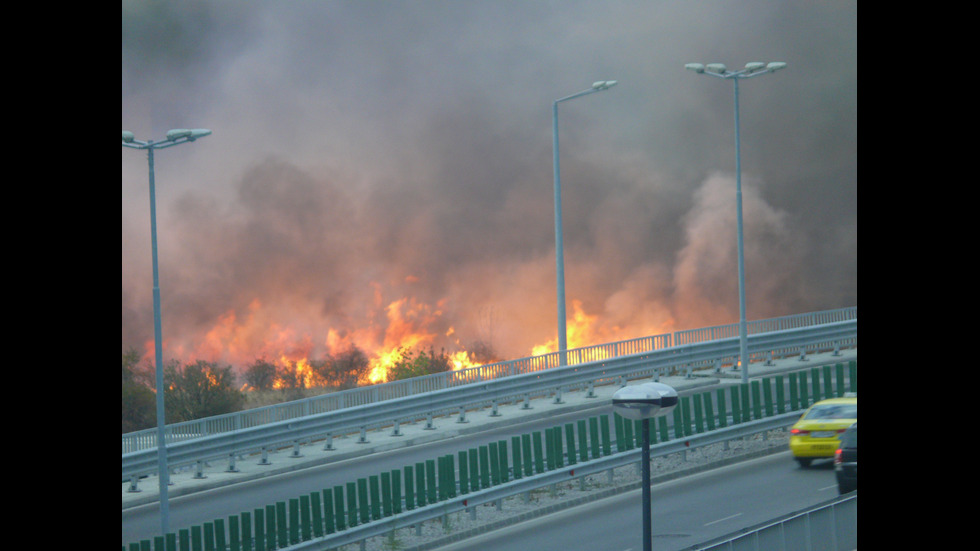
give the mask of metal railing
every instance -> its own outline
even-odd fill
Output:
[[[504,403],[578,388],[641,377],[655,377],[668,374],[679,365],[711,362],[737,354],[739,346],[738,338],[727,338],[580,364],[552,368],[545,371],[485,379],[467,384],[386,400],[380,408],[377,402],[287,419],[172,443],[166,446],[169,466],[176,467],[222,458],[233,461],[235,456],[293,445],[302,442],[360,431],[363,437],[366,430],[445,414],[498,403]],[[833,349],[857,345],[857,319],[753,335],[747,340],[750,352],[767,354],[774,350],[799,350]],[[155,473],[157,466],[157,449],[150,448],[122,454],[122,480],[134,480],[141,475]]]
[[[519,359],[330,393],[320,396],[223,415],[167,425],[165,439],[168,444],[328,412],[452,388],[487,380],[548,370],[561,366],[558,351],[543,355]],[[568,365],[573,365],[660,350],[672,347],[738,337],[738,323],[638,338],[574,349],[566,352]],[[749,335],[857,319],[857,307],[846,308],[787,316],[749,322],[747,328]],[[122,434],[122,454],[157,448],[156,428]],[[750,359],[759,359],[762,353],[775,357],[799,353],[799,348],[792,345],[784,349],[762,351],[749,349]],[[733,364],[737,357],[736,349],[731,355],[711,359],[712,364]],[[710,364],[703,363],[691,366],[694,370]]]

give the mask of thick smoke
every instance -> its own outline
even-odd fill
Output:
[[[123,2],[122,125],[142,139],[160,139],[170,127],[208,127],[213,136],[156,154],[163,334],[169,355],[208,353],[227,362],[282,353],[321,354],[344,340],[381,344],[403,325],[424,326],[436,348],[490,343],[503,358],[519,357],[555,338],[554,208],[552,190],[551,101],[588,87],[593,80],[619,79],[619,86],[560,106],[561,167],[568,313],[594,318],[589,337],[597,342],[737,321],[738,309],[735,233],[734,135],[731,84],[682,70],[685,62],[787,61],[788,69],[741,85],[741,138],[748,319],[856,305],[856,7],[850,2],[713,2],[519,2],[480,0],[473,2]],[[146,156],[123,149],[122,269],[123,346],[145,347],[153,339]]]

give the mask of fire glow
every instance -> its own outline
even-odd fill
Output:
[[[290,376],[277,375],[272,388],[286,388],[293,386],[308,388],[330,386],[333,382],[324,379],[311,365],[320,357],[336,355],[355,347],[367,355],[368,367],[358,386],[388,382],[388,371],[408,353],[421,350],[442,348],[451,370],[461,370],[481,365],[474,354],[461,343],[452,326],[442,330],[446,323],[442,301],[433,305],[406,297],[391,302],[382,308],[383,312],[360,328],[350,329],[326,328],[320,337],[279,322],[268,322],[269,314],[258,299],[252,301],[243,316],[231,310],[220,316],[214,325],[189,345],[163,344],[169,355],[192,361],[199,359],[230,364],[240,370],[260,358],[265,359]],[[572,315],[567,324],[569,349],[625,338],[619,328],[606,329],[601,327],[597,316],[585,312],[580,301],[572,301]],[[557,337],[545,343],[534,346],[529,355],[543,355],[557,350]],[[147,344],[147,351],[152,350],[152,341]],[[444,350],[447,343],[455,350]]]

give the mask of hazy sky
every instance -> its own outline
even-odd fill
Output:
[[[532,347],[555,339],[556,319],[551,109],[553,100],[586,89],[596,80],[619,80],[616,87],[559,105],[561,169],[568,313],[588,317],[597,342],[738,321],[735,221],[735,151],[732,83],[684,70],[685,62],[722,62],[735,69],[751,61],[786,61],[788,68],[740,84],[741,159],[746,252],[747,312],[749,320],[857,305],[857,9],[855,1],[448,0],[194,1],[122,1],[122,126],[141,139],[161,139],[170,128],[210,128],[214,135],[155,154],[163,334],[169,355],[203,355],[232,363],[293,348],[322,353],[346,338],[361,343],[393,341],[397,332],[420,329],[437,349],[483,340],[508,359],[530,355]],[[122,148],[122,343],[151,351],[152,286],[146,153]]]

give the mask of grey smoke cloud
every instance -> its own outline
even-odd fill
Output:
[[[734,138],[731,85],[683,70],[685,62],[787,61],[787,70],[742,83],[740,112],[749,319],[856,305],[856,4],[838,1],[656,2],[522,2],[509,0],[360,2],[122,2],[122,122],[141,139],[160,139],[170,127],[208,127],[215,133],[203,140],[157,153],[156,164],[164,338],[170,352],[202,350],[207,342],[242,353],[248,342],[295,343],[323,351],[329,334],[369,332],[379,341],[391,324],[385,307],[407,297],[426,310],[436,347],[489,339],[504,357],[519,357],[555,336],[554,237],[551,158],[551,102],[604,79],[618,79],[618,87],[560,105],[560,129],[568,310],[578,300],[584,313],[596,317],[597,338],[624,338],[737,320],[734,225]],[[153,337],[146,157],[126,149],[122,154],[122,345],[142,347]]]

